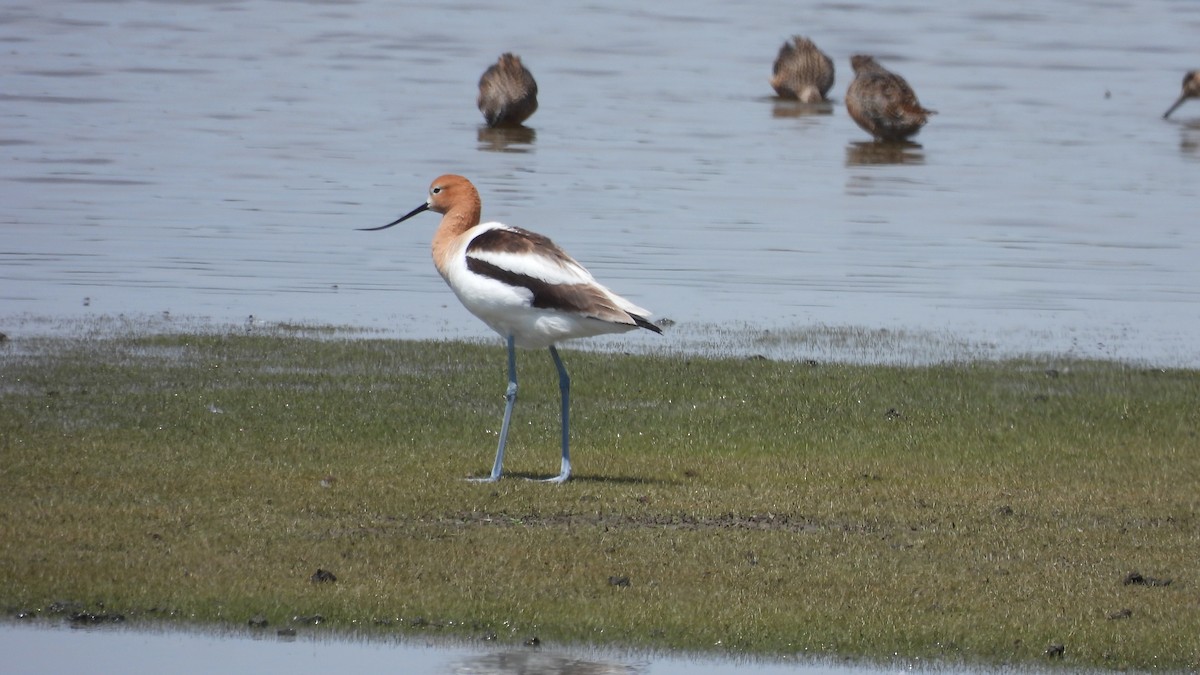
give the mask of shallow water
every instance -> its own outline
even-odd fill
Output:
[[[444,3],[240,0],[170,1],[7,2],[0,12],[0,42],[6,50],[0,112],[0,313],[8,333],[37,332],[46,319],[169,313],[216,320],[347,324],[409,337],[486,337],[490,332],[459,307],[430,264],[427,244],[437,220],[431,214],[381,234],[353,230],[386,223],[423,201],[429,180],[444,171],[467,174],[483,192],[485,217],[541,230],[569,249],[609,286],[687,329],[789,329],[828,325],[925,332],[996,345],[1001,352],[1043,351],[1200,366],[1196,202],[1200,165],[1200,102],[1188,102],[1167,122],[1160,115],[1177,96],[1183,71],[1196,67],[1200,4],[1172,2],[1011,2],[996,10],[889,3],[757,3],[753,11],[728,3],[599,2],[567,11],[549,3]],[[936,115],[911,147],[882,150],[851,122],[840,101],[851,78],[849,55],[863,51],[905,76]],[[519,52],[539,80],[541,106],[523,134],[490,134],[473,104],[478,76],[505,49]],[[767,81],[777,47],[792,33],[808,33],[836,61],[835,105],[813,110],[776,102]],[[624,338],[633,343],[672,344],[648,334]]]
[[[274,630],[210,632],[140,627],[69,628],[40,622],[26,623],[0,622],[0,666],[4,671],[29,675],[56,673],[170,672],[175,674],[253,672],[261,675],[344,672],[388,672],[456,675],[713,675],[734,672],[750,675],[881,675],[905,672],[986,674],[1000,671],[906,662],[889,668],[803,658],[761,659],[578,648],[516,647],[431,639],[365,638],[313,634],[279,637]],[[1032,675],[1038,670],[1021,670]]]

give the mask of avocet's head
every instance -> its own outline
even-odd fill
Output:
[[[392,222],[380,227],[368,228],[358,228],[363,231],[377,231],[389,228],[427,210],[444,214],[459,206],[471,206],[478,213],[480,202],[477,190],[469,180],[459,175],[447,174],[435,179],[430,185],[426,202]]]

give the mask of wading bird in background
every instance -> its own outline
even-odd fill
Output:
[[[781,98],[798,100],[803,103],[816,103],[825,101],[827,93],[834,84],[834,62],[810,40],[802,36],[794,36],[791,42],[784,42],[774,63],[770,84]]]
[[[846,104],[849,114],[860,127],[881,141],[901,141],[915,134],[926,124],[928,115],[936,113],[921,106],[913,90],[903,78],[887,70],[868,55],[855,55],[850,60],[856,75],[846,94]]]
[[[503,53],[495,64],[490,66],[482,75],[479,84],[478,107],[490,127],[519,126],[537,110],[537,85],[530,71],[523,65],[519,56],[511,53]]]
[[[1183,79],[1181,95],[1175,102],[1163,115],[1164,120],[1176,109],[1188,99],[1200,97],[1200,71],[1193,70],[1186,73]]]

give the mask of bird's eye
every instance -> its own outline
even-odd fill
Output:
[[[442,190],[443,189],[439,186],[434,186],[436,187],[431,188],[430,193],[434,195],[439,194]]]

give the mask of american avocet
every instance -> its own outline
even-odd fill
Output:
[[[1164,120],[1177,108],[1184,103],[1186,99],[1200,97],[1200,71],[1195,70],[1187,72],[1183,79],[1181,94],[1174,104],[1163,114]]]
[[[873,57],[866,55],[855,55],[850,60],[856,75],[846,94],[846,105],[850,115],[860,127],[873,135],[877,140],[886,141],[903,140],[919,131],[926,124],[928,115],[937,112],[922,107],[912,89],[903,78],[889,71],[877,63]]]
[[[831,58],[823,52],[808,38],[801,36],[794,36],[791,42],[784,42],[774,63],[773,72],[770,83],[779,97],[798,100],[803,103],[816,103],[825,101],[827,93],[834,83],[834,64]]]
[[[508,373],[505,410],[491,476],[479,480],[494,481],[500,479],[506,442],[517,391],[515,347],[530,348],[548,347],[558,372],[561,397],[561,471],[551,482],[562,482],[570,478],[569,439],[569,376],[554,344],[559,341],[644,328],[661,334],[661,329],[646,318],[650,313],[604,287],[583,267],[547,237],[519,228],[495,222],[480,223],[481,199],[472,183],[460,175],[443,175],[432,182],[427,202],[385,226],[364,229],[375,231],[389,228],[427,209],[444,215],[431,243],[435,267],[466,308],[503,337],[507,343]]]
[[[537,110],[537,84],[529,70],[523,65],[519,56],[511,53],[503,53],[495,64],[490,66],[481,76],[477,104],[487,123],[491,127],[520,125]]]

